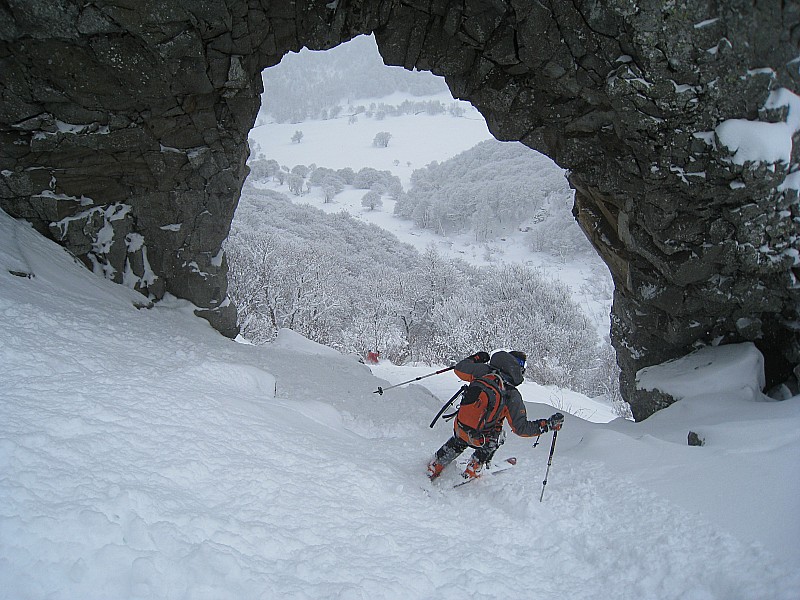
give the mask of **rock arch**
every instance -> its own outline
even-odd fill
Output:
[[[28,0],[0,4],[0,208],[26,219],[107,276],[160,298],[166,291],[193,301],[217,329],[230,336],[235,330],[235,308],[226,301],[226,263],[221,251],[246,173],[247,137],[258,111],[262,70],[302,47],[325,50],[362,33],[374,32],[385,63],[431,71],[445,78],[453,94],[479,108],[497,139],[520,141],[544,153],[569,170],[576,197],[573,213],[613,273],[616,287],[611,332],[623,372],[622,388],[638,420],[646,417],[670,400],[635,391],[635,370],[686,353],[698,344],[753,340],[765,355],[769,379],[786,378],[800,353],[798,326],[798,150],[792,143],[800,107],[797,103],[800,20],[797,3],[761,0],[532,2],[519,0],[312,0],[295,2],[152,0],[137,8],[120,0],[86,2]],[[750,133],[770,122],[782,145],[746,154],[724,144],[742,138],[720,128],[724,122]]]

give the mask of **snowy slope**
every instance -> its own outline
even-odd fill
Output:
[[[448,436],[448,425],[427,426],[441,404],[459,385],[450,373],[376,395],[376,386],[419,376],[381,364],[380,379],[355,360],[286,332],[271,346],[255,347],[223,339],[181,301],[164,301],[151,310],[134,308],[142,298],[83,270],[62,250],[0,212],[0,466],[0,599],[215,598],[478,598],[794,599],[800,587],[797,513],[800,397],[780,403],[765,402],[747,386],[759,370],[751,359],[727,385],[719,386],[715,366],[704,371],[711,395],[688,398],[642,424],[590,422],[569,415],[560,435],[543,503],[538,502],[551,436],[536,447],[512,435],[498,456],[519,456],[519,464],[507,473],[454,490],[455,469],[434,486],[423,475],[425,461]],[[703,448],[685,446],[688,427],[707,437]],[[548,417],[553,407],[531,403],[531,417]],[[33,272],[32,279],[11,275],[8,270]],[[532,389],[527,399],[543,399]]]

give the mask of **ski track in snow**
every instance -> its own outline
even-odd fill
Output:
[[[448,435],[448,425],[426,426],[443,401],[418,384],[379,396],[372,393],[380,382],[357,360],[289,342],[257,348],[221,338],[182,301],[163,302],[153,310],[135,310],[133,293],[79,270],[65,253],[26,229],[16,231],[36,252],[33,280],[0,273],[0,328],[3,332],[0,379],[0,599],[189,598],[195,599],[290,598],[516,598],[721,599],[796,599],[800,581],[792,569],[758,544],[740,541],[696,514],[689,513],[600,462],[585,459],[578,419],[569,420],[559,439],[543,503],[539,501],[550,438],[531,450],[530,442],[512,436],[497,456],[517,455],[521,460],[511,473],[457,489],[449,488],[460,477],[453,466],[433,485],[423,476],[425,462]],[[1,234],[16,226],[0,213]]]

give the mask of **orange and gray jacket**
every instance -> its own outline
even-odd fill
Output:
[[[542,428],[541,420],[533,421],[528,421],[526,408],[521,395],[516,388],[524,379],[521,367],[517,361],[510,353],[503,351],[497,351],[491,358],[489,363],[475,363],[472,358],[467,358],[454,365],[454,371],[458,377],[465,381],[470,382],[489,373],[498,372],[503,379],[505,384],[502,394],[504,405],[499,416],[492,425],[492,429],[500,430],[505,419],[507,419],[514,433],[523,437],[531,437],[540,435],[548,430],[546,426]]]

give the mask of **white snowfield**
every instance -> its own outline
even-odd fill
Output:
[[[379,365],[380,379],[358,361],[284,331],[275,344],[258,348],[221,338],[182,301],[164,301],[151,310],[133,308],[142,297],[92,275],[27,226],[0,215],[0,599],[393,599],[533,598],[564,599],[796,599],[800,590],[800,483],[800,398],[768,403],[753,387],[759,376],[759,354],[749,345],[702,357],[702,374],[694,379],[694,394],[639,425],[626,421],[592,422],[569,414],[560,433],[543,501],[539,501],[552,435],[546,434],[538,447],[512,433],[497,457],[518,456],[519,464],[508,472],[453,490],[458,474],[452,466],[435,485],[424,477],[425,462],[451,432],[448,423],[427,426],[441,405],[460,385],[451,372],[377,395],[374,390],[421,375],[426,371]],[[549,417],[551,390],[525,387],[530,417]],[[598,406],[567,395],[572,411],[602,421]],[[689,447],[685,439],[690,428],[706,440],[704,447]],[[681,380],[699,365],[685,362],[668,380]],[[666,384],[657,372],[643,373],[643,385]],[[8,270],[33,273],[32,279],[10,274]]]

